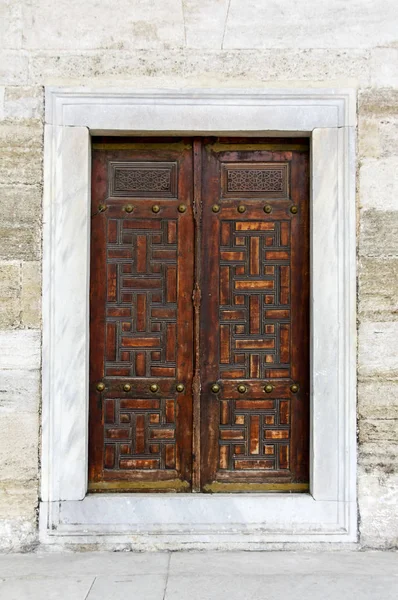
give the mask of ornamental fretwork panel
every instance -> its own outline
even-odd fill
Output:
[[[175,377],[176,371],[177,301],[177,220],[109,219],[107,234],[107,292],[106,315],[106,349],[105,376],[158,377]]]

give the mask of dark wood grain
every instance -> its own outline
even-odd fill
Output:
[[[207,138],[184,139],[164,138],[96,138],[93,145],[90,316],[90,357],[89,486],[92,491],[175,491],[234,492],[275,490],[302,491],[308,488],[309,474],[309,157],[307,140]],[[213,383],[221,386],[217,394],[211,390]],[[96,386],[100,381],[106,386],[100,393]],[[178,393],[175,386],[180,383],[185,389]],[[298,392],[291,392],[291,385],[298,385]],[[184,203],[186,211],[177,210]]]

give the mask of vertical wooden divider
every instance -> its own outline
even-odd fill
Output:
[[[200,316],[201,294],[201,231],[202,209],[202,199],[201,195],[202,187],[202,141],[196,138],[193,143],[193,182],[194,186],[193,195],[193,208],[195,235],[195,268],[193,297],[192,297],[194,308],[194,373],[192,385],[193,399],[193,445],[192,492],[200,492],[201,454],[201,413],[200,409],[201,395],[200,352]]]

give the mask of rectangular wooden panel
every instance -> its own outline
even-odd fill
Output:
[[[191,485],[192,439],[192,368],[193,318],[190,300],[193,284],[192,149],[191,143],[149,142],[124,145],[123,150],[106,149],[106,144],[93,152],[92,204],[90,382],[90,489],[109,489],[145,491],[188,491]],[[177,392],[176,385],[183,384],[183,392]],[[105,386],[101,392],[97,388],[97,384]],[[184,212],[177,208],[184,203]]]
[[[202,491],[249,491],[254,483],[257,490],[267,489],[267,485],[280,483],[293,491],[296,484],[308,483],[309,345],[309,196],[308,149],[291,151],[286,141],[286,151],[265,150],[251,142],[251,150],[239,150],[240,143],[228,141],[224,152],[222,142],[208,142],[203,151],[206,158],[202,175],[203,201],[203,291],[202,318]]]

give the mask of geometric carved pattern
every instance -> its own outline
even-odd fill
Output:
[[[219,468],[233,470],[280,470],[289,469],[289,462],[290,450],[289,446],[290,430],[290,399],[250,399],[245,397],[241,399],[222,400],[220,415]]]
[[[291,335],[290,310],[290,221],[220,221],[220,306],[219,310],[220,328],[220,376],[224,379],[253,379],[286,378],[290,377]]]
[[[233,164],[225,163],[222,166],[222,197],[227,198],[247,197],[276,198],[286,198],[288,194],[288,166],[285,162],[280,164],[276,163]]]
[[[152,399],[108,398],[105,402],[105,425],[104,440],[105,444],[104,461],[104,468],[110,470],[175,469],[175,399],[156,398]]]
[[[107,254],[106,348],[105,365],[105,376],[136,377],[176,377],[177,297],[177,219],[132,219],[108,219],[107,240],[106,250]]]
[[[177,187],[177,165],[173,162],[110,162],[109,167],[110,171],[109,176],[109,195],[115,197],[129,197],[152,198],[160,197],[165,198],[175,198]]]

